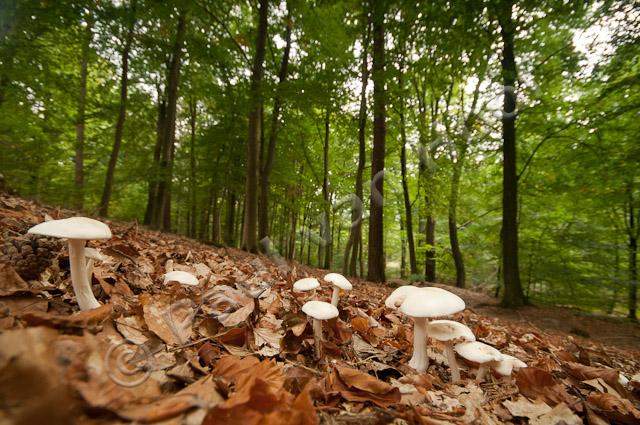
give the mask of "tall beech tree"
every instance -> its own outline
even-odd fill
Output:
[[[251,87],[249,93],[248,138],[247,143],[245,201],[244,221],[242,235],[242,248],[250,252],[258,252],[257,236],[258,202],[258,175],[260,167],[259,160],[261,124],[262,99],[262,82],[264,71],[264,61],[266,48],[268,7],[268,0],[260,0],[259,4],[257,33],[255,46],[256,46],[251,78]]]
[[[373,102],[373,144],[371,168],[371,175],[372,181],[371,185],[368,251],[368,270],[367,279],[374,282],[385,282],[385,276],[383,203],[384,201],[384,192],[383,188],[385,160],[386,116],[385,103],[385,36],[384,25],[386,6],[385,1],[373,1],[372,6],[373,38],[373,51],[372,78],[374,83]]]
[[[85,159],[85,130],[87,94],[88,65],[92,39],[93,39],[93,16],[90,14],[81,17],[82,34],[80,62],[80,76],[75,127],[76,136],[75,143],[75,156],[74,160],[75,168],[74,182],[75,186],[74,203],[74,208],[81,210],[84,205],[84,199],[85,195],[84,191],[85,181],[84,165]]]
[[[502,209],[502,273],[504,286],[503,305],[510,307],[518,307],[527,303],[521,284],[518,254],[518,186],[516,166],[516,86],[517,74],[515,56],[514,38],[516,29],[512,15],[513,2],[505,1],[497,10],[497,14],[502,44],[502,52],[501,67],[504,91],[503,104],[502,124],[503,182]]]

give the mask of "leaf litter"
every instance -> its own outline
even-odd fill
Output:
[[[0,423],[102,424],[107,423],[212,424],[298,424],[383,423],[410,424],[577,424],[640,424],[640,363],[638,347],[615,348],[579,338],[547,332],[530,325],[489,317],[470,308],[450,318],[467,324],[480,340],[529,364],[509,379],[493,375],[480,385],[473,379],[478,365],[461,360],[461,383],[452,385],[440,344],[429,341],[430,369],[419,375],[407,365],[412,349],[412,323],[404,316],[383,306],[392,288],[355,279],[353,291],[341,295],[339,317],[323,323],[325,358],[313,360],[314,342],[312,326],[300,309],[305,298],[290,291],[294,281],[305,276],[322,277],[323,271],[274,257],[257,257],[232,248],[214,248],[185,238],[151,231],[136,225],[107,221],[115,238],[91,244],[105,259],[95,263],[92,277],[93,292],[103,305],[95,310],[78,311],[70,284],[68,254],[62,243],[34,280],[23,263],[0,262]],[[9,195],[0,195],[0,226],[3,245],[29,240],[25,230],[49,216],[58,219],[74,215],[72,211],[48,208]],[[176,270],[192,273],[201,281],[197,288],[163,283],[163,273]],[[318,299],[330,300],[331,289],[325,284],[317,292]]]

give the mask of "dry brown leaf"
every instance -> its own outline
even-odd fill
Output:
[[[193,301],[187,298],[172,300],[168,296],[160,297],[153,297],[149,294],[145,293],[139,298],[143,306],[144,316],[147,327],[165,342],[171,345],[181,345],[186,343],[189,339],[193,331],[192,325],[195,312]]]
[[[92,328],[107,320],[112,314],[112,304],[106,304],[97,308],[78,312],[67,316],[60,315],[38,311],[31,311],[18,315],[19,318],[32,326],[46,326],[54,328]]]
[[[599,378],[615,389],[619,394],[625,394],[628,392],[619,384],[619,372],[614,369],[609,369],[586,366],[579,363],[571,362],[567,362],[562,365],[563,367],[568,374],[581,381],[591,380]]]
[[[583,423],[582,419],[575,414],[565,403],[559,403],[552,409],[546,413],[538,417],[532,419],[529,423],[531,425],[582,425]]]
[[[0,263],[0,296],[8,296],[20,293],[37,293],[41,291],[32,290],[27,282],[22,279],[10,264],[6,263]]]
[[[587,403],[598,413],[612,421],[623,424],[630,425],[637,425],[640,421],[640,411],[628,400],[619,398],[611,394],[601,393],[591,393],[587,398]]]
[[[524,397],[520,397],[514,401],[508,400],[504,401],[503,404],[512,416],[519,417],[525,417],[531,419],[541,416],[553,409],[545,403],[540,401],[532,402]]]
[[[355,369],[339,366],[335,366],[333,377],[330,382],[330,391],[338,392],[342,397],[349,401],[370,401],[379,406],[385,408],[400,401],[401,397],[399,389],[370,375]]]
[[[516,375],[516,383],[522,394],[533,399],[540,399],[553,406],[564,401],[576,411],[582,411],[581,404],[577,403],[577,399],[568,394],[564,387],[554,379],[550,373],[543,370],[532,367],[528,367],[519,370]]]

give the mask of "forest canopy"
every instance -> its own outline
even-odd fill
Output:
[[[640,215],[640,8],[631,1],[586,2],[489,0],[443,1],[236,1],[184,0],[41,1],[7,0],[0,7],[0,168],[3,188],[33,199],[115,219],[135,220],[159,230],[182,234],[216,245],[233,246],[378,281],[395,278],[444,282],[496,292],[509,307],[538,301],[636,317],[638,219]]]

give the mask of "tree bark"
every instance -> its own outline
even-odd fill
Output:
[[[151,224],[154,228],[164,231],[170,230],[171,224],[171,187],[173,171],[173,164],[175,145],[175,132],[178,92],[180,72],[182,61],[182,51],[186,29],[187,16],[185,11],[181,11],[178,17],[177,29],[167,79],[167,105],[165,127],[163,139],[163,146],[161,151],[159,181],[154,214]]]
[[[269,201],[270,177],[273,167],[274,157],[282,105],[282,90],[287,78],[288,67],[291,47],[292,22],[289,14],[287,17],[287,25],[285,33],[285,46],[278,74],[278,86],[276,90],[272,115],[266,159],[265,163],[261,166],[260,177],[259,230],[258,228],[259,239],[261,240],[269,235],[269,228],[268,224],[269,216]]]
[[[195,238],[196,236],[196,223],[197,207],[196,202],[197,198],[196,163],[195,145],[197,117],[197,101],[193,98],[191,98],[189,104],[190,143],[189,160],[190,169],[189,184],[189,203],[190,211],[188,228],[190,237]],[[212,200],[209,198],[208,210],[210,208]]]
[[[458,239],[457,218],[457,201],[464,156],[460,155],[454,165],[449,203],[448,220],[450,244],[456,272],[456,287],[465,288],[465,269],[464,262]]]
[[[264,70],[263,71],[267,33],[268,0],[260,0],[258,29],[256,41],[256,50],[252,72],[250,92],[250,107],[248,123],[247,162],[245,197],[245,206],[242,241],[242,249],[251,252],[258,252],[257,235],[258,190],[259,155],[260,145],[260,123],[262,99],[261,89]]]
[[[80,210],[84,207],[84,154],[85,132],[85,115],[86,105],[87,87],[88,65],[90,49],[90,45],[92,38],[92,22],[87,20],[82,43],[82,49],[80,65],[80,80],[78,100],[78,106],[75,125],[76,132],[75,151],[74,166],[75,164],[74,187],[75,191],[73,204],[75,209]]]
[[[361,86],[360,101],[358,119],[358,163],[356,173],[355,190],[355,197],[352,204],[350,233],[345,248],[345,252],[343,266],[343,273],[352,276],[358,276],[357,268],[359,253],[359,246],[362,240],[362,214],[363,180],[364,170],[366,163],[366,139],[367,105],[366,90],[369,78],[368,57],[371,24],[367,7],[365,2],[364,4],[362,22],[363,42],[360,75],[361,73]]]
[[[324,126],[323,165],[323,182],[322,186],[323,206],[323,218],[321,239],[324,243],[323,247],[325,251],[324,256],[324,262],[322,267],[330,270],[332,258],[332,242],[331,231],[330,208],[329,189],[328,184],[329,162],[329,147],[330,125],[330,112],[328,106],[325,113]]]
[[[628,244],[629,262],[629,283],[628,312],[628,317],[633,320],[637,320],[637,291],[638,283],[637,254],[638,246],[637,242],[640,231],[640,227],[638,226],[633,193],[633,180],[627,183],[628,210],[627,217]]]
[[[516,106],[515,83],[517,75],[514,50],[514,36],[515,26],[512,20],[512,4],[507,1],[503,9],[499,11],[498,17],[503,45],[502,72],[504,85],[504,96],[502,124],[503,142],[503,237],[502,244],[504,292],[502,304],[508,307],[516,307],[525,305],[527,301],[522,289],[519,272],[518,257],[517,188],[516,155]]]
[[[130,17],[122,53],[122,67],[120,83],[120,100],[119,111],[116,124],[114,141],[107,169],[103,191],[100,205],[99,214],[104,217],[108,216],[109,205],[112,192],[114,176],[120,149],[122,143],[123,133],[126,116],[126,112],[128,97],[128,79],[129,59],[136,21],[135,17],[137,0],[133,0],[130,7]]]
[[[148,200],[143,223],[147,225],[151,225],[153,218],[156,214],[158,193],[159,179],[160,161],[163,145],[164,147],[164,131],[166,119],[166,99],[164,98],[164,94],[158,87],[158,116],[156,126],[156,142],[153,159],[153,165],[150,171],[150,176],[148,184]]]
[[[235,246],[235,230],[235,220],[236,198],[236,194],[232,191],[228,191],[226,210],[225,227],[225,232],[224,241],[227,246]]]
[[[384,192],[383,187],[383,181],[385,150],[385,78],[384,74],[385,60],[384,43],[385,39],[384,28],[384,2],[374,1],[372,10],[373,22],[373,56],[372,75],[374,83],[374,105],[373,142],[371,175],[372,181],[370,208],[368,259],[368,272],[367,279],[373,282],[385,282],[384,236],[383,207]]]

